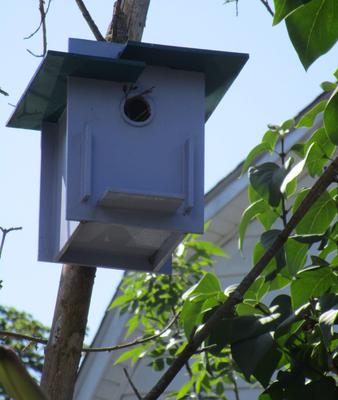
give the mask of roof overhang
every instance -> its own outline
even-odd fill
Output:
[[[177,47],[137,42],[128,42],[124,45],[113,43],[92,41],[76,39],[70,39],[69,46],[70,52],[48,51],[46,55],[17,105],[8,123],[9,127],[40,130],[43,121],[56,122],[65,108],[67,92],[67,76],[73,76],[94,79],[123,82],[135,82],[143,71],[146,65],[151,65],[203,73],[205,77],[205,120],[208,119],[249,58],[247,54]]]

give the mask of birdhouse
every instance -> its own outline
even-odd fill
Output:
[[[240,71],[249,56],[242,54],[175,47],[134,42],[123,44],[69,39],[69,53],[49,51],[39,67],[9,121],[8,126],[41,131],[41,176],[39,242],[39,260],[43,261],[148,271],[170,271],[172,252],[187,233],[202,233],[204,222],[204,124]]]

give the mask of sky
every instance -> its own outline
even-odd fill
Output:
[[[272,28],[271,18],[259,0],[239,0],[239,16],[233,4],[224,5],[224,0],[151,0],[143,41],[151,43],[249,53],[250,59],[206,125],[205,176],[205,191],[209,190],[232,170],[260,140],[268,123],[278,124],[292,117],[313,100],[320,92],[319,83],[330,79],[337,66],[338,52],[337,46],[326,56],[320,59],[305,73],[288,38],[284,23]],[[0,304],[11,306],[27,311],[47,325],[51,324],[62,265],[37,262],[40,162],[40,132],[6,128],[6,123],[16,103],[25,89],[41,60],[28,53],[27,49],[39,54],[42,48],[40,32],[28,41],[23,39],[39,26],[38,0],[14,0],[1,3],[0,42],[1,57],[0,64],[0,87],[10,93],[9,97],[0,96],[0,226],[4,228],[23,226],[22,231],[13,232],[7,236],[0,266],[0,278],[3,282],[3,287],[0,291]],[[53,0],[47,19],[48,28],[48,49],[67,51],[68,37],[94,39],[74,1],[64,0]],[[89,317],[89,341],[93,337],[121,276],[121,271],[98,268],[92,299]],[[87,0],[86,4],[98,26],[104,34],[111,18],[113,0]]]

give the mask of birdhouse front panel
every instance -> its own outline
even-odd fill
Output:
[[[67,193],[67,219],[120,223],[128,221],[131,225],[140,225],[153,228],[183,231],[199,232],[203,231],[204,149],[204,78],[203,74],[160,67],[147,67],[135,83],[129,84],[69,77],[68,85],[67,120],[68,152],[68,185],[70,189]]]

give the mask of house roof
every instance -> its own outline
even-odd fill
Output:
[[[121,82],[135,82],[147,65],[151,65],[204,73],[205,77],[205,119],[208,119],[249,58],[247,54],[197,49],[136,42],[128,42],[124,45],[113,43],[74,39],[70,39],[69,46],[69,52],[48,51],[45,57],[18,103],[16,108],[7,125],[11,127],[40,130],[42,121],[56,122],[65,108],[67,91],[67,77],[72,76]]]

